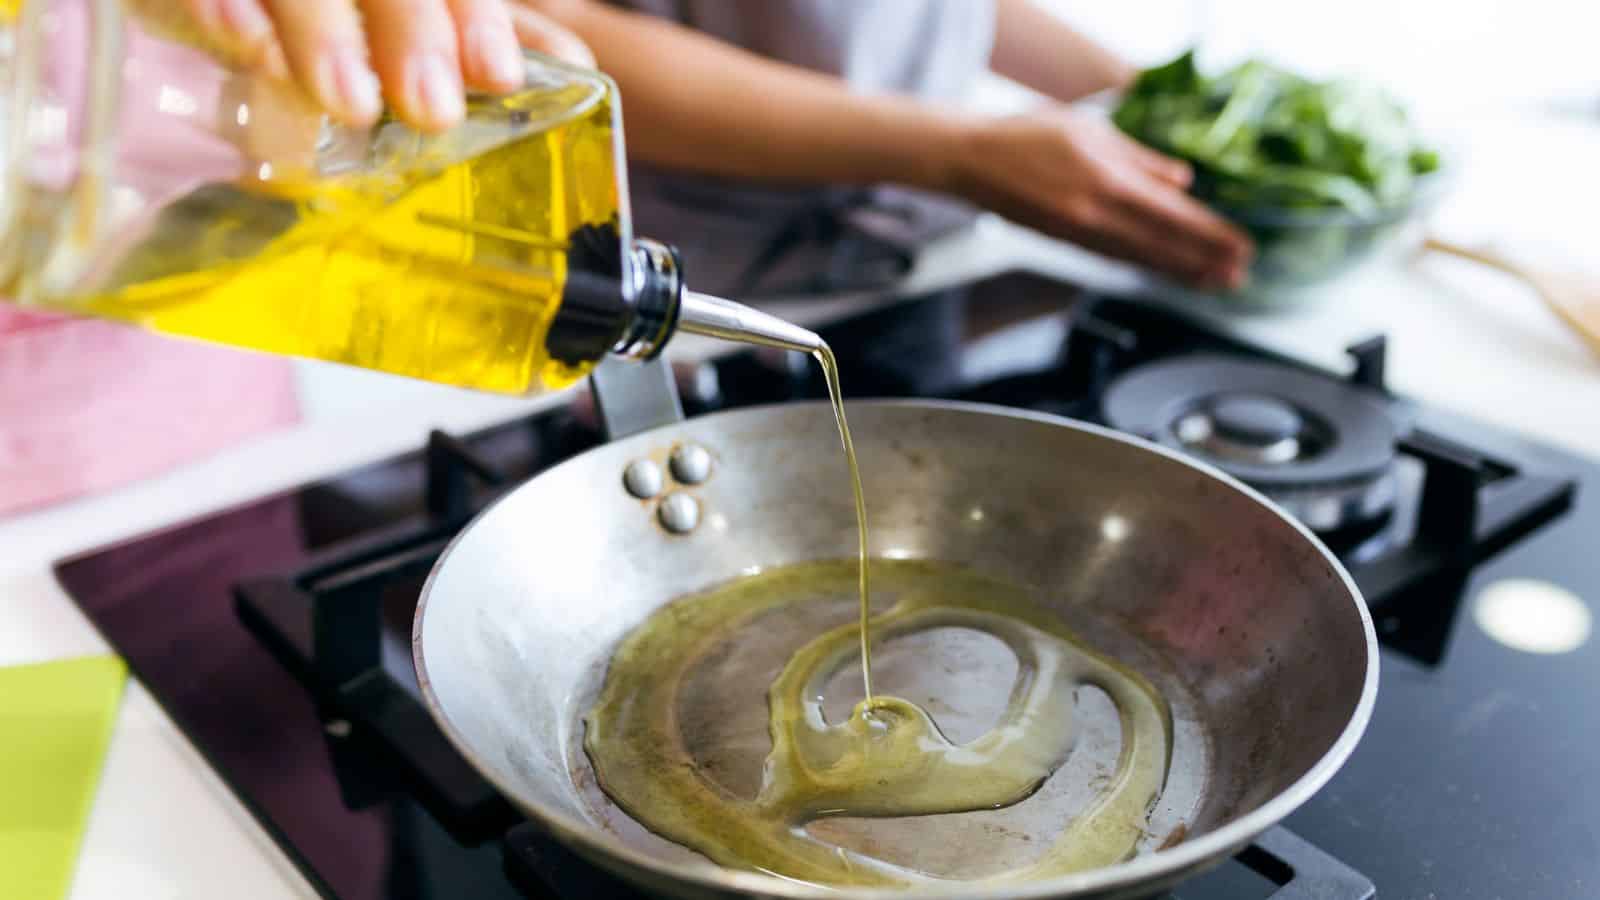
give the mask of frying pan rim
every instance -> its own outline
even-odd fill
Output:
[[[1172,847],[1143,854],[1116,864],[1023,884],[1004,886],[1006,897],[1030,900],[1123,890],[1175,876],[1232,853],[1287,817],[1325,786],[1353,752],[1369,724],[1375,704],[1380,662],[1374,625],[1364,597],[1344,566],[1311,531],[1254,489],[1217,468],[1150,441],[1095,424],[1052,414],[982,403],[918,399],[875,399],[850,402],[849,407],[909,408],[972,413],[1067,427],[1154,453],[1216,479],[1242,493],[1304,537],[1338,575],[1356,609],[1365,640],[1366,671],[1360,697],[1347,723],[1325,753],[1300,777],[1262,805],[1215,830]],[[744,891],[797,900],[908,897],[906,888],[861,887],[822,888],[751,872],[741,872],[706,861],[670,863],[603,836],[603,831],[573,816],[524,800],[515,804],[552,837],[601,857],[610,857],[658,876],[715,891]],[[423,655],[422,630],[435,580],[461,542],[501,503],[541,477],[549,477],[584,457],[582,453],[541,473],[484,507],[449,543],[424,582],[412,627],[412,655],[422,699],[451,744],[499,791],[511,798],[519,794],[482,761],[454,726],[434,692]],[[710,421],[779,410],[813,409],[832,414],[826,401],[772,404],[728,410],[667,424],[629,437],[634,438]],[[916,895],[965,900],[990,900],[1000,885],[971,882],[916,890]]]

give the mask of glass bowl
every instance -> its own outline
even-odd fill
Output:
[[[1272,207],[1233,207],[1217,202],[1207,202],[1211,208],[1246,231],[1255,243],[1255,255],[1246,284],[1237,290],[1219,293],[1218,298],[1241,305],[1270,307],[1299,302],[1313,293],[1307,289],[1325,284],[1421,231],[1414,227],[1436,203],[1443,190],[1442,170],[1420,178],[1408,202],[1363,215],[1345,210]]]

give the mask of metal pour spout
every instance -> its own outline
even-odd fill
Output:
[[[776,317],[735,302],[686,289],[681,294],[678,315],[678,328],[684,331],[711,337],[812,354],[824,348],[825,344],[818,335]]]
[[[639,292],[643,301],[635,309],[636,332],[629,332],[620,345],[633,359],[609,359],[599,365],[591,376],[594,398],[609,440],[682,420],[683,411],[672,371],[659,349],[676,330],[710,337],[814,355],[826,352],[826,345],[817,334],[736,302],[682,288],[675,265],[661,269],[674,277],[657,280],[660,289]],[[669,304],[675,298],[676,310]]]

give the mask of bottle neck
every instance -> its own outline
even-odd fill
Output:
[[[638,239],[628,249],[629,266],[622,266],[622,251],[613,228],[587,228],[574,236],[562,298],[545,340],[550,357],[572,366],[590,365],[609,353],[643,361],[657,355],[675,329],[682,290],[681,269],[677,253],[671,248],[650,240]]]
[[[630,266],[606,268],[596,262],[622,259],[621,252],[608,252],[605,241],[615,247],[615,232],[595,231],[575,236],[574,245],[583,249],[569,254],[569,268],[561,302],[547,336],[546,347],[553,358],[573,366],[593,363],[608,353],[636,360],[647,360],[657,356],[678,330],[715,338],[812,354],[826,346],[816,334],[753,308],[685,288],[680,257],[672,247],[647,239],[636,239],[629,249]]]
[[[631,301],[632,313],[623,332],[610,351],[631,359],[646,360],[658,355],[678,326],[682,300],[685,293],[680,256],[674,248],[646,238],[638,238],[631,249],[633,285],[623,292]]]

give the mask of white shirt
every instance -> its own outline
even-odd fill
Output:
[[[620,5],[674,20],[761,55],[841,77],[859,91],[907,93],[928,99],[959,97],[987,67],[996,29],[994,0],[613,0]]]
[[[857,92],[905,94],[930,102],[958,102],[987,68],[994,39],[995,7],[993,0],[612,0],[614,4],[672,20],[766,57],[839,77]],[[746,285],[747,266],[797,217],[835,195],[829,190],[781,188],[683,174],[634,165],[631,174],[635,231],[677,245],[684,255],[688,282],[700,290],[760,292]],[[911,247],[965,221],[965,212],[905,192],[881,191],[872,194],[901,209],[909,205],[918,211],[890,241]],[[826,265],[826,247],[812,246],[785,253],[781,268],[762,280],[761,290],[785,291],[780,285]]]

